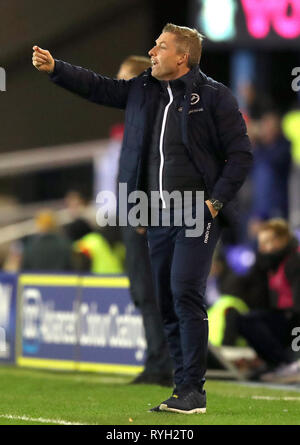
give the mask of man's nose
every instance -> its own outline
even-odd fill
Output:
[[[155,55],[155,47],[156,49],[155,45],[151,50],[149,50],[148,54],[150,57]]]

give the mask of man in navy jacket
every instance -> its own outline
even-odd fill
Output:
[[[152,192],[157,192],[159,196],[158,212],[159,216],[159,226],[149,225],[147,231],[154,281],[170,352],[174,365],[174,387],[173,395],[152,410],[186,413],[202,413],[206,411],[206,395],[204,389],[208,336],[208,322],[204,299],[207,278],[210,269],[213,252],[224,225],[235,222],[238,216],[234,198],[244,181],[252,162],[251,148],[245,125],[235,99],[229,89],[205,75],[199,68],[202,46],[202,37],[196,30],[171,24],[167,24],[149,52],[153,66],[137,77],[128,81],[108,78],[82,68],[54,59],[49,52],[34,45],[33,64],[39,70],[49,73],[53,82],[93,102],[125,110],[125,129],[120,162],[119,183],[127,183],[127,193],[142,190],[150,197]],[[163,213],[167,208],[174,217],[175,209],[165,200],[166,192],[187,192],[203,192],[205,201],[204,210],[204,231],[196,237],[186,237],[186,225],[178,226],[173,222],[169,225],[163,224]],[[192,213],[194,217],[196,205],[193,199]],[[151,202],[149,207],[156,206]]]

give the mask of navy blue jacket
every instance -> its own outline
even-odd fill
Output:
[[[229,89],[222,84],[206,76],[199,68],[195,66],[192,70],[191,82],[187,85],[182,105],[182,139],[192,160],[203,177],[209,196],[219,200],[225,204],[220,213],[221,220],[226,223],[236,221],[237,215],[235,196],[244,181],[252,163],[251,145],[247,133],[245,122],[239,110],[236,100]],[[127,183],[128,193],[140,189],[142,168],[146,150],[149,146],[155,111],[159,93],[159,83],[151,74],[151,67],[139,76],[127,81],[114,79],[102,76],[91,71],[59,60],[55,60],[55,70],[49,77],[59,85],[93,102],[126,110],[125,115],[125,129],[120,160],[120,170],[119,181]]]

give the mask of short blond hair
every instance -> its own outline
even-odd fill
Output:
[[[162,32],[168,32],[174,34],[176,38],[178,52],[188,53],[188,62],[187,66],[190,68],[199,65],[201,57],[202,51],[202,43],[204,36],[198,32],[195,28],[191,28],[180,26],[171,23],[167,23],[163,28]]]
[[[289,226],[288,222],[282,218],[274,218],[269,220],[262,223],[259,229],[259,232],[266,231],[272,231],[275,235],[276,237],[281,238],[285,238],[290,239],[294,236],[293,235]]]
[[[131,73],[134,77],[137,76],[147,69],[151,66],[151,62],[149,58],[142,56],[133,55],[129,56],[123,61],[121,65],[126,65],[129,69]]]

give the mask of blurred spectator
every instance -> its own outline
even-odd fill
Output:
[[[241,299],[231,295],[222,294],[219,300],[211,307],[207,310],[210,328],[209,335],[209,341],[215,346],[245,346],[245,341],[240,337],[238,329],[238,321],[240,314],[246,314],[248,311],[248,307]]]
[[[125,262],[126,264],[126,249],[123,238],[121,228],[118,226],[112,226],[108,225],[104,227],[101,227],[100,231],[99,232],[106,240],[109,244],[111,248],[114,253],[118,258],[122,267],[124,271],[126,267]]]
[[[64,199],[68,213],[71,218],[71,222],[64,225],[63,229],[64,233],[69,240],[73,243],[77,241],[86,235],[93,232],[94,228],[89,220],[90,218],[89,211],[87,210],[88,206],[88,202],[85,196],[80,191],[74,190],[69,190]]]
[[[68,233],[68,229],[72,227],[72,222],[78,220],[85,220],[88,224],[93,225],[95,218],[94,210],[90,208],[88,199],[82,191],[73,189],[67,192],[64,198],[65,206],[68,213],[71,219],[71,223],[66,225],[65,228],[66,233]]]
[[[77,190],[69,190],[66,194],[64,198],[65,204],[71,216],[75,219],[81,217],[86,213],[86,209],[88,204],[88,200],[81,191]]]
[[[214,279],[216,287],[219,296],[214,301],[207,311],[209,320],[209,341],[215,346],[220,346],[224,345],[229,346],[240,345],[244,345],[245,341],[240,338],[238,330],[238,319],[239,315],[248,312],[248,307],[244,301],[237,297],[238,293],[235,285],[236,281],[236,275],[227,263],[225,255],[219,250],[214,257],[208,282],[208,287],[211,295],[211,284]],[[208,294],[206,298],[210,296]]]
[[[18,272],[20,268],[21,262],[22,264],[23,250],[23,246],[24,240],[16,240],[18,241],[11,242],[9,246],[7,255],[4,261],[2,266],[2,270],[6,272]]]
[[[280,117],[276,112],[268,112],[263,115],[260,121],[259,128],[259,139],[254,147],[254,160],[252,173],[253,202],[249,230],[250,237],[255,237],[260,226],[260,222],[275,217],[281,217],[287,219],[288,215],[288,182],[291,163],[290,142],[282,135]]]
[[[97,274],[121,274],[125,272],[117,255],[111,248],[107,240],[98,232],[93,232],[87,234],[74,243],[74,249],[77,254],[76,263],[76,269],[83,271],[88,271]]]
[[[72,269],[72,251],[71,244],[66,237],[58,233],[56,219],[54,213],[49,210],[44,210],[39,212],[36,218],[36,224],[39,233],[28,240],[24,247],[21,269],[27,271],[31,270],[42,271],[66,271]]]
[[[249,119],[255,121],[260,119],[266,112],[274,107],[274,103],[272,101],[270,97],[263,92],[257,90],[257,89],[253,83],[245,83],[239,87],[239,92],[243,100],[245,108],[245,113]]]
[[[249,313],[239,317],[239,331],[265,362],[266,366],[263,370],[269,369],[273,372],[267,372],[261,375],[260,379],[266,381],[291,382],[300,381],[300,364],[296,361],[291,349],[291,331],[293,327],[299,326],[300,318],[300,253],[298,247],[298,242],[291,232],[287,223],[282,219],[278,218],[262,223],[258,233],[258,253],[256,262],[248,275],[240,280],[244,285],[244,290],[257,297],[261,297],[261,301],[252,302],[252,309]]]
[[[294,109],[286,114],[283,118],[282,126],[284,135],[291,143],[291,151],[293,163],[290,177],[289,192],[290,218],[289,218],[292,228],[295,229],[300,228],[300,192],[299,194],[300,186],[300,109]]]
[[[277,212],[278,203],[274,197],[277,193],[276,189],[273,189],[272,181],[276,183],[277,171],[279,168],[282,159],[277,159],[285,149],[283,140],[280,136],[280,118],[274,110],[274,101],[265,93],[257,90],[256,86],[252,83],[247,83],[240,84],[239,91],[243,115],[246,123],[249,137],[254,150],[253,179],[249,175],[238,194],[239,206],[241,210],[240,219],[235,227],[226,228],[223,232],[222,237],[222,242],[227,245],[235,245],[241,243],[249,243],[249,239],[255,238],[259,225],[261,220],[272,217],[279,216],[287,217],[287,212]],[[262,182],[264,186],[268,186],[267,190],[261,189]],[[281,189],[281,184],[278,183],[278,189]],[[268,209],[272,208],[270,214]],[[281,198],[279,197],[280,204],[281,206]]]
[[[93,232],[93,229],[89,222],[82,218],[78,218],[64,226],[64,232],[67,237],[71,242],[75,242],[89,233]]]
[[[94,228],[89,221],[90,215],[88,209],[88,202],[83,193],[77,190],[70,190],[65,197],[65,202],[70,215],[73,220],[64,226],[64,232],[73,244],[73,257],[74,267],[77,271],[84,272],[91,272],[95,274],[119,274],[124,273],[124,268],[118,254],[103,234]]]

